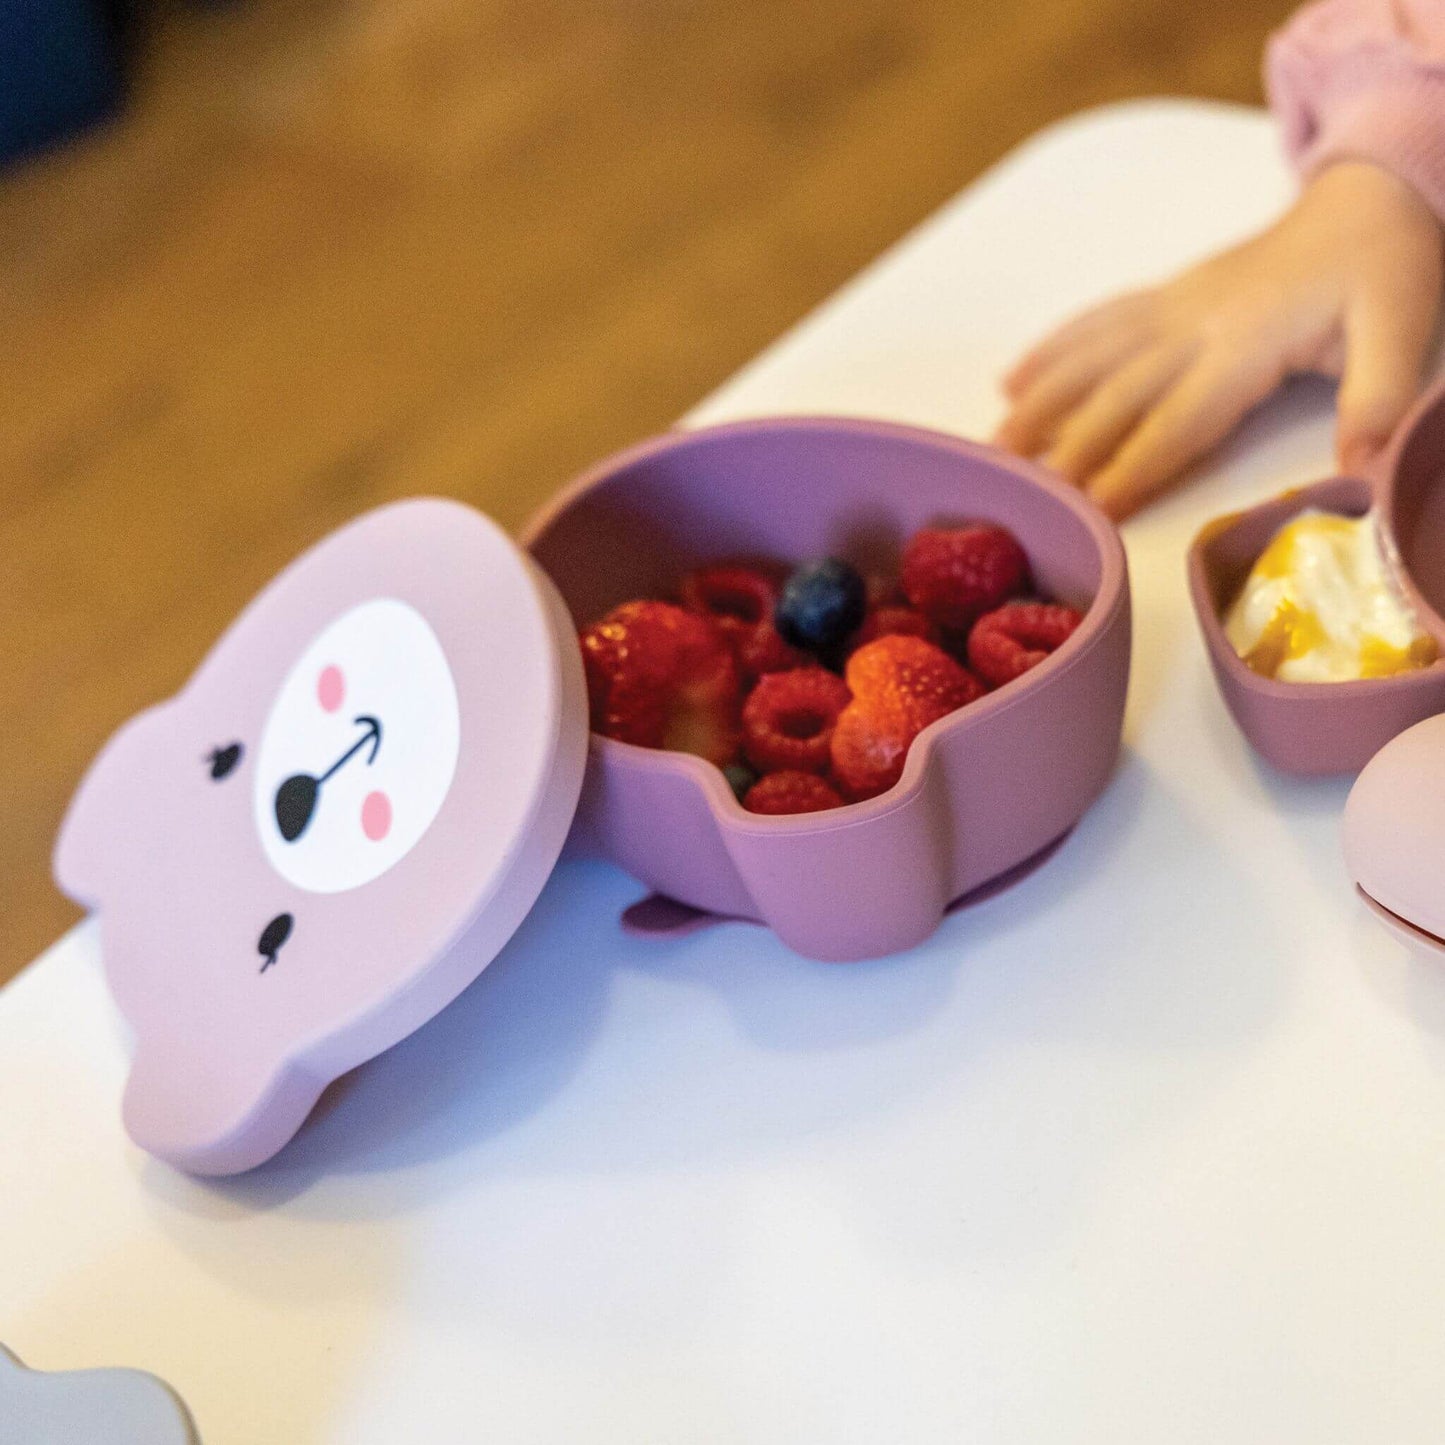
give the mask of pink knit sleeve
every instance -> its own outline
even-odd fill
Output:
[[[1282,121],[1287,151],[1306,178],[1338,159],[1370,160],[1391,171],[1410,184],[1445,221],[1445,0],[1321,0],[1301,10],[1270,42],[1266,58],[1266,83],[1272,107]]]

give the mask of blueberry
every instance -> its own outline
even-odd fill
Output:
[[[723,770],[725,778],[740,803],[745,795],[758,780],[758,774],[745,763],[738,762],[727,765]]]
[[[788,643],[812,653],[828,665],[834,665],[841,655],[843,645],[864,619],[866,600],[865,582],[857,570],[839,559],[828,558],[800,566],[787,580],[775,609],[774,620],[778,632]]]

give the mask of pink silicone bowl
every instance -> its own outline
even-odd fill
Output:
[[[1377,506],[1383,532],[1399,554],[1404,588],[1416,608],[1421,626],[1445,649],[1445,411],[1445,385],[1432,390],[1404,421],[1377,468],[1361,478],[1338,477],[1302,488],[1207,525],[1190,548],[1188,568],[1192,600],[1218,685],[1236,722],[1259,753],[1280,770],[1300,774],[1327,774],[1358,771],[1392,737],[1425,718],[1445,711],[1445,662],[1387,678],[1324,684],[1298,684],[1266,678],[1251,671],[1236,654],[1224,631],[1222,618],[1266,544],[1286,521],[1309,506],[1355,516]]]
[[[895,575],[902,542],[923,524],[981,518],[1012,528],[1027,550],[1040,589],[1087,612],[1082,625],[1061,649],[1025,677],[931,726],[913,743],[900,784],[876,799],[829,812],[767,819],[743,811],[717,768],[689,755],[648,750],[593,735],[576,836],[667,897],[714,913],[763,921],[797,952],[826,961],[869,958],[912,946],[934,931],[949,903],[1022,863],[1071,828],[1107,782],[1117,756],[1129,666],[1130,608],[1125,557],[1116,531],[1084,497],[1035,467],[954,437],[876,422],[827,419],[773,419],[663,435],[603,463],[572,485],[527,531],[526,543],[561,591],[575,621],[585,625],[628,598],[669,595],[683,571],[704,561],[749,554],[793,561],[832,553]]]

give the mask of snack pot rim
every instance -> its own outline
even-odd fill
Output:
[[[910,803],[921,788],[935,740],[952,730],[972,725],[1027,700],[1036,690],[1086,659],[1129,599],[1127,561],[1119,531],[1086,496],[1040,465],[961,436],[924,427],[865,417],[803,414],[760,417],[700,427],[675,427],[599,460],[565,486],[528,521],[519,540],[529,555],[562,515],[593,489],[661,456],[739,438],[776,435],[839,434],[894,441],[948,452],[1031,483],[1064,506],[1085,528],[1098,553],[1099,579],[1078,627],[1057,650],[1023,676],[934,721],[910,745],[900,780],[881,795],[835,808],[790,815],[760,815],[744,810],[718,767],[700,757],[671,750],[646,748],[589,732],[589,749],[594,758],[610,757],[623,766],[667,770],[691,779],[705,796],[714,815],[734,832],[805,833],[861,826]],[[573,619],[580,627],[594,619]]]

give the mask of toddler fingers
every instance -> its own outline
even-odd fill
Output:
[[[1190,349],[1180,345],[1154,347],[1141,352],[1099,384],[1083,404],[1060,427],[1056,441],[1048,457],[1048,464],[1071,482],[1082,482],[1109,457],[1146,411],[1180,375],[1191,359]]]
[[[1131,434],[1110,463],[1090,480],[1087,491],[1115,520],[1123,520],[1179,476],[1183,469],[1223,440],[1252,407],[1269,395],[1282,377],[1278,366],[1231,353],[1210,352],[1196,360]]]
[[[1122,329],[1105,333],[1058,360],[1032,383],[1016,402],[995,436],[998,444],[1021,455],[1032,456],[1044,450],[1052,440],[1059,422],[1092,390],[1102,376],[1127,359],[1140,343],[1137,335]]]
[[[1344,470],[1357,471],[1382,449],[1420,391],[1422,377],[1435,328],[1439,279],[1437,274],[1427,295],[1417,294],[1414,273],[1383,278],[1355,299],[1345,317],[1345,362],[1338,398],[1337,450]]]
[[[1109,299],[1084,311],[1036,342],[1004,376],[1002,386],[1006,397],[1016,398],[1035,383],[1043,373],[1070,350],[1088,343],[1116,327],[1130,325],[1137,329],[1136,321],[1143,305],[1143,298],[1138,292]]]

